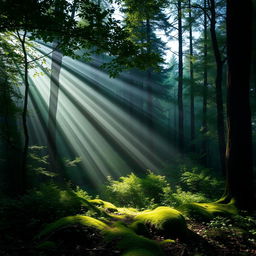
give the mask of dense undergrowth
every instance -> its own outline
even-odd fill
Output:
[[[149,172],[141,177],[133,173],[114,181],[110,176],[98,196],[89,195],[85,190],[69,185],[59,186],[52,182],[44,183],[31,190],[25,195],[17,199],[12,199],[1,195],[0,202],[0,232],[1,236],[0,245],[0,255],[119,255],[132,256],[163,255],[182,255],[182,250],[188,255],[228,255],[220,245],[220,240],[230,239],[230,247],[239,246],[238,254],[229,255],[253,255],[255,249],[256,229],[256,220],[245,212],[239,213],[232,202],[227,205],[215,203],[209,203],[219,198],[223,184],[215,177],[211,176],[208,169],[183,167],[174,173],[172,178]],[[206,251],[211,249],[215,254]]]

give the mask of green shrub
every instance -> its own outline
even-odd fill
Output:
[[[165,192],[166,190],[170,191],[170,187],[165,177],[164,176],[156,175],[150,171],[144,178],[139,177],[132,173],[125,177],[120,177],[119,180],[114,180],[109,177],[108,179],[108,183],[104,188],[102,197],[105,197],[105,199],[112,202],[118,206],[122,206],[140,208],[146,208],[153,207],[157,204],[159,204],[163,201]]]
[[[0,233],[13,232],[13,236],[26,236],[26,234],[33,233],[45,224],[65,216],[78,214],[87,210],[88,210],[88,206],[84,203],[88,197],[87,193],[77,188],[75,191],[68,188],[62,189],[52,183],[41,185],[39,188],[32,190],[18,200],[6,198],[0,199]]]
[[[216,199],[220,196],[221,196],[223,188],[223,182],[222,182],[216,178],[211,175],[208,169],[200,169],[196,167],[189,169],[185,167],[183,167],[180,179],[180,186],[181,186],[183,190],[189,191],[193,193],[200,193],[211,199]]]
[[[177,186],[176,188],[176,192],[170,193],[165,193],[164,195],[164,199],[163,204],[166,205],[174,207],[178,207],[184,204],[186,204],[194,202],[207,202],[210,200],[201,193],[193,193],[189,191],[185,191],[180,188],[182,187]]]

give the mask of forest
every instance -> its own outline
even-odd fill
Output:
[[[0,256],[163,256],[167,255],[182,256],[256,255],[256,36],[256,0],[31,0],[0,0]]]

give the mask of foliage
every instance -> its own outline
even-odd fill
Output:
[[[113,10],[109,9],[104,10],[90,0],[75,0],[77,1],[57,0],[53,1],[49,0],[38,1],[27,0],[4,1],[0,7],[0,32],[25,31],[30,31],[28,37],[33,40],[40,39],[47,43],[51,43],[58,40],[58,49],[65,55],[71,56],[75,58],[80,57],[75,53],[80,49],[85,49],[84,56],[86,59],[93,54],[105,53],[113,57],[111,63],[105,63],[102,67],[108,70],[111,76],[114,76],[123,70],[134,67],[145,68],[149,66],[154,67],[159,60],[158,54],[153,53],[149,54],[140,52],[139,47],[134,44],[129,38],[127,31],[123,28],[121,23],[113,18]],[[77,20],[72,17],[72,11],[76,11]]]
[[[216,178],[211,176],[208,169],[201,169],[197,167],[193,167],[191,170],[185,167],[181,169],[182,173],[180,179],[181,183],[181,187],[185,190],[190,191],[193,193],[197,193],[199,192],[203,194],[208,198],[212,198],[216,197],[216,192],[220,191],[223,186],[222,182],[221,182]]]
[[[42,185],[38,188],[30,191],[30,192],[19,199],[1,198],[0,201],[1,206],[0,211],[0,229],[2,234],[6,229],[19,235],[25,235],[23,236],[31,235],[43,225],[46,223],[51,222],[59,218],[80,213],[88,210],[90,207],[84,203],[88,198],[87,192],[83,192],[78,188],[74,190],[67,188],[63,189],[51,183]]]
[[[256,223],[255,216],[251,215],[250,215],[246,212],[241,212],[241,214],[232,216],[232,218],[222,217],[224,216],[218,216],[211,220],[207,225],[208,227],[216,230],[220,230],[224,232],[234,233],[234,235],[237,234],[241,234],[246,237],[247,240],[252,243],[256,241]]]
[[[183,191],[181,187],[177,186],[176,189],[176,191],[172,193],[165,193],[165,195],[163,203],[165,205],[169,205],[173,207],[178,207],[184,204],[186,204],[194,202],[206,202],[210,200],[201,193],[193,193],[189,191]]]
[[[145,177],[141,178],[137,176],[133,173],[125,177],[120,177],[118,181],[114,180],[110,177],[108,179],[108,183],[105,187],[102,195],[108,200],[119,206],[123,206],[139,208],[146,208],[151,207],[155,204],[159,204],[163,200],[165,191],[169,184],[164,176],[156,175],[149,171],[149,172]]]
[[[246,212],[242,212],[242,214],[241,215],[237,215],[233,217],[234,224],[232,225],[235,225],[244,230],[249,232],[249,236],[250,234],[256,241],[256,222],[255,215],[250,215]]]
[[[196,203],[208,202],[217,199],[222,190],[222,183],[216,178],[211,176],[209,170],[204,168],[194,167],[190,168],[186,167],[181,167],[168,176],[170,176],[168,180],[165,176],[157,175],[151,172],[150,172],[144,177],[139,177],[133,173],[127,176],[122,177],[118,180],[114,180],[109,177],[108,182],[103,191],[102,195],[108,200],[119,206],[133,207],[138,208],[153,208],[158,205],[162,205],[178,207],[184,204],[198,202]],[[172,184],[172,190],[170,184]]]
[[[180,159],[176,162],[172,163],[172,165],[166,166],[161,172],[166,176],[172,187],[177,194],[181,194],[182,191],[185,197],[185,192],[187,192],[187,196],[192,195],[198,195],[198,199],[194,202],[199,202],[199,199],[208,198],[212,200],[217,200],[222,195],[224,186],[223,182],[219,177],[215,175],[213,171],[204,167],[200,166],[196,166],[195,163],[186,163],[186,160],[184,160],[185,164],[180,165]]]

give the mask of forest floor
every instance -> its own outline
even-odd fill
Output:
[[[191,232],[191,234],[186,241],[182,241],[176,240],[176,242],[168,245],[165,248],[166,255],[173,255],[177,256],[194,255],[201,256],[205,255],[209,256],[214,255],[214,256],[225,255],[256,255],[256,240],[250,239],[248,233],[236,227],[225,225],[225,223],[222,223],[222,227],[212,227],[208,224],[203,222],[193,221],[187,221],[188,227]]]
[[[183,241],[177,239],[173,242],[169,243],[164,246],[164,251],[165,255],[180,256],[218,256],[239,255],[256,256],[256,240],[249,238],[249,234],[247,232],[235,227],[225,226],[224,222],[221,228],[211,227],[206,223],[195,221],[187,221],[188,226],[190,233],[187,239]],[[105,243],[100,234],[95,233],[95,230],[84,230],[87,234],[91,232],[90,237],[90,242],[81,245],[77,240],[70,244],[71,248],[68,250],[63,248],[62,256],[80,255],[101,256],[118,256],[122,253],[115,248],[114,244]],[[150,238],[160,242],[166,238],[157,235],[152,232]]]
[[[43,186],[40,190],[33,191],[18,200],[9,198],[0,201],[0,256],[121,256],[205,256],[256,256],[256,213],[250,213],[242,211],[227,214],[230,209],[235,206],[229,205],[218,209],[219,215],[202,215],[195,211],[195,205],[205,205],[218,207],[216,203],[191,204],[189,209],[194,209],[194,214],[189,215],[184,206],[178,211],[171,207],[160,206],[156,208],[139,210],[135,208],[117,207],[111,203],[100,199],[92,199],[84,192],[80,190],[75,193],[71,190],[63,190],[52,184]],[[225,216],[219,209],[226,210]]]
[[[187,238],[183,240],[177,239],[163,245],[165,255],[180,256],[211,256],[246,255],[251,256],[256,255],[256,240],[251,235],[249,230],[243,230],[230,224],[223,222],[223,218],[214,222],[207,223],[193,220],[187,220],[187,225],[189,230],[189,234]],[[110,243],[105,241],[100,233],[94,229],[87,227],[73,226],[59,232],[52,238],[60,244],[63,244],[58,249],[50,248],[43,252],[34,248],[29,244],[26,245],[18,241],[10,247],[10,244],[5,250],[5,245],[0,242],[0,256],[15,256],[30,255],[51,256],[55,255],[62,256],[78,256],[82,255],[89,256],[116,256],[121,255],[121,251],[115,248],[115,240]],[[161,237],[152,230],[148,238],[160,242],[167,238],[165,237]]]

